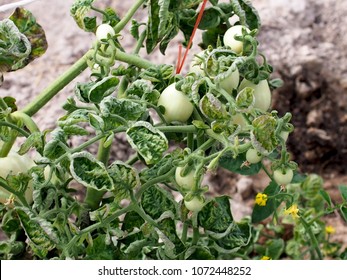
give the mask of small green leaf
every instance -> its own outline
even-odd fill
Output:
[[[231,0],[231,3],[236,16],[237,14],[242,25],[244,25],[248,26],[251,30],[255,29],[259,29],[260,25],[260,19],[257,11],[252,5],[251,1],[247,0]]]
[[[96,83],[89,89],[88,96],[89,101],[93,102],[94,103],[99,103],[107,96],[108,96],[114,92],[119,82],[118,78],[113,76],[109,76],[104,78]]]
[[[340,185],[339,188],[340,193],[343,200],[346,201],[347,201],[347,186],[345,185]]]
[[[16,103],[16,99],[10,96],[5,96],[3,99],[8,107],[11,108],[11,112],[14,112],[18,110]]]
[[[19,155],[23,155],[27,153],[31,148],[36,148],[37,151],[42,152],[43,150],[44,145],[43,136],[40,132],[35,132],[31,134],[30,134],[28,138],[26,138],[25,142],[21,145],[19,150],[18,153]]]
[[[266,202],[265,206],[254,205],[253,211],[252,214],[252,223],[256,223],[260,222],[268,217],[274,213],[281,201],[276,200],[272,198],[269,198]],[[280,191],[280,187],[275,182],[271,182],[265,189],[263,193],[269,196],[272,196],[276,194]],[[284,199],[284,197],[282,197],[282,202]]]
[[[251,175],[258,174],[261,168],[261,163],[253,164],[246,166],[244,164],[246,161],[246,153],[239,154],[235,159],[231,153],[227,153],[221,157],[219,163],[222,167],[230,171],[243,175]]]
[[[86,27],[85,23],[85,20],[86,16],[91,9],[91,7],[93,3],[95,0],[75,0],[75,1],[71,7],[70,12],[71,15],[76,22],[78,26],[82,29],[86,31],[91,31]],[[88,19],[87,17],[87,21],[88,23]]]
[[[141,204],[144,211],[154,219],[158,219],[165,211],[170,211],[176,215],[177,211],[177,204],[171,194],[157,186],[152,186],[145,191],[142,196],[141,200]]]
[[[253,128],[251,135],[251,139],[253,147],[260,153],[264,155],[268,155],[276,148],[277,142],[275,135],[276,126],[276,122],[275,118],[269,115],[261,115],[253,120],[252,124]]]
[[[109,124],[111,120],[113,124],[116,124],[118,117],[124,118],[129,121],[136,121],[140,119],[143,114],[148,110],[142,103],[136,102],[130,99],[118,99],[112,96],[108,96],[100,104],[100,110],[105,122]],[[121,124],[119,122],[118,126]]]
[[[66,136],[64,132],[61,128],[58,128],[51,132],[51,140],[45,145],[43,153],[44,157],[46,157],[50,159],[56,159],[60,156],[66,153],[62,145],[67,146],[66,140]]]
[[[154,164],[160,161],[162,157],[164,152],[168,149],[168,141],[165,135],[160,131],[152,126],[149,122],[139,121],[132,125],[127,131],[127,137],[128,141],[132,147],[134,149],[142,156],[147,164]]]
[[[220,14],[218,10],[214,7],[209,7],[211,8],[207,8],[204,10],[202,19],[198,27],[202,30],[206,30],[212,28],[216,28],[220,23]]]
[[[272,240],[268,240],[265,245],[266,249],[266,251],[264,255],[269,256],[270,258],[274,260],[278,260],[280,257],[284,250],[285,244],[283,239],[270,239]]]
[[[340,208],[340,211],[342,216],[347,223],[347,207],[342,205]]]
[[[230,225],[233,221],[233,219],[230,208],[230,204],[229,197],[225,196],[221,196],[215,198],[206,204],[203,208],[198,215],[198,221],[199,225],[203,227],[206,230],[219,233],[226,231]]]
[[[137,80],[129,86],[125,92],[125,96],[129,98],[138,98],[142,100],[150,103],[156,105],[160,95],[159,91],[155,90],[152,85],[148,82],[140,79],[141,80]]]
[[[320,190],[319,194],[320,192],[320,194],[323,198],[328,204],[331,208],[332,204],[332,202],[329,194],[324,190]]]
[[[114,185],[113,181],[107,171],[106,168],[102,162],[96,160],[90,153],[86,152],[79,152],[81,153],[76,153],[71,156],[71,160],[70,169],[71,174],[76,181],[87,187],[93,188],[97,190],[101,190],[110,191],[114,190]]]
[[[190,260],[215,260],[215,256],[213,255],[208,247],[202,246],[190,246],[185,253],[185,259]]]
[[[93,239],[93,243],[88,246],[86,250],[86,258],[84,259],[91,260],[110,260],[119,259],[119,255],[118,248],[116,247],[111,243],[106,242],[106,236],[105,234],[101,234],[95,239]]]

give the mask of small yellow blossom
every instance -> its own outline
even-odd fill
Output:
[[[270,260],[272,259],[268,256],[264,256],[259,260]]]
[[[297,204],[293,204],[293,205],[289,207],[289,208],[284,211],[284,214],[287,215],[292,215],[292,216],[294,219],[299,218],[299,217],[298,213],[299,211]]]
[[[265,206],[267,201],[268,197],[267,195],[262,193],[258,193],[256,196],[255,201],[256,204],[260,206]]]
[[[336,230],[333,226],[329,225],[330,226],[326,226],[325,229],[326,234],[333,234],[337,231]]]

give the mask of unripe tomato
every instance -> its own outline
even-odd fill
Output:
[[[239,41],[234,38],[236,36],[242,36],[242,31],[243,27],[247,32],[251,32],[250,31],[247,27],[240,25],[236,25],[234,26],[233,26],[226,31],[223,38],[224,45],[230,47],[232,51],[233,51],[238,54],[242,53],[243,49],[243,42]]]
[[[33,160],[26,155],[21,156],[15,152],[11,150],[7,157],[0,158],[0,177],[6,179],[7,175],[11,174],[14,175],[21,173],[27,172],[30,168],[34,166]],[[26,190],[25,197],[28,203],[32,203],[33,199],[32,195],[33,193],[32,181],[30,181]],[[3,205],[10,196],[10,193],[6,190],[0,187],[0,203]]]
[[[186,122],[192,114],[194,108],[188,97],[182,92],[175,89],[175,82],[166,88],[162,93],[158,101],[158,106],[162,106],[165,108],[164,119],[169,123],[175,121],[182,122]]]
[[[115,36],[115,32],[113,28],[108,24],[103,24],[99,25],[96,31],[96,36],[98,41],[101,42],[103,41],[101,40],[106,40],[108,37],[108,35],[113,36]]]
[[[193,197],[193,199],[189,201],[184,200],[185,207],[189,210],[193,212],[198,212],[203,208],[204,204],[204,202],[202,198],[197,197]]]
[[[220,85],[223,89],[229,93],[232,93],[233,89],[235,89],[238,87],[239,81],[239,71],[237,67],[235,69],[231,74],[221,81],[220,80]]]
[[[266,111],[270,108],[271,102],[271,93],[267,80],[261,80],[257,85],[248,80],[244,79],[241,83],[238,89],[239,92],[245,88],[248,87],[254,89],[254,97],[255,99],[254,108],[257,108],[261,110]]]
[[[250,148],[246,153],[246,159],[249,163],[254,164],[258,163],[262,160],[262,156],[258,153],[258,151],[252,148]]]
[[[285,169],[284,172],[280,168],[276,170],[275,170],[273,174],[274,179],[278,185],[286,185],[288,184],[292,181],[293,177],[293,170],[289,168]]]
[[[191,63],[190,62],[189,72],[191,72],[202,75],[205,75],[204,69],[204,65],[199,57],[204,58],[205,60],[206,56],[205,51],[202,51],[197,54],[198,57],[194,56],[194,57]]]
[[[239,125],[242,127],[240,128],[245,128],[247,124],[247,122],[241,113],[238,113],[232,117],[232,123],[235,124]]]
[[[185,177],[181,176],[181,172],[183,169],[183,167],[177,167],[175,173],[175,179],[178,185],[184,189],[186,190],[190,190],[194,187],[195,183],[194,174],[194,170],[190,171]]]

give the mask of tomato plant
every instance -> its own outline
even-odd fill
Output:
[[[31,257],[35,259],[217,259],[305,258],[321,259],[327,256],[343,257],[339,247],[324,237],[324,214],[339,211],[346,219],[347,187],[341,187],[342,203],[333,205],[319,178],[300,174],[287,149],[286,140],[293,128],[290,112],[282,116],[271,108],[271,75],[273,70],[259,50],[257,37],[261,26],[257,10],[246,0],[217,1],[195,0],[180,1],[136,0],[122,18],[115,7],[103,9],[98,6],[100,0],[75,0],[71,8],[71,15],[83,31],[92,33],[95,39],[89,50],[49,86],[20,108],[9,90],[8,95],[0,97],[0,146],[1,228],[8,239],[0,241],[0,256],[4,259]],[[0,86],[7,73],[23,68],[46,51],[47,45],[44,31],[30,11],[19,7],[9,18],[0,21]],[[218,167],[246,176],[264,171],[271,181],[255,197],[252,215],[235,222],[231,208],[232,198],[225,194],[215,195],[207,179]],[[74,83],[74,89],[63,105],[64,113],[57,117],[56,127],[44,131],[32,118],[69,83]],[[176,52],[171,43],[181,33],[186,50],[183,56],[179,53],[176,66],[166,63],[159,64],[154,54],[157,49],[160,53]],[[197,29],[201,29],[200,45],[203,51],[194,56],[192,68],[185,73],[181,73]],[[121,137],[132,153],[127,159],[116,158],[112,153]],[[283,233],[282,223],[291,223],[294,232],[290,240]],[[134,48],[129,50],[120,39],[124,36],[133,36]],[[89,79],[72,82],[82,71],[88,71]],[[141,9],[148,14],[147,19],[138,19],[136,12]],[[98,144],[97,153],[89,147]],[[336,249],[323,251],[322,246]],[[267,234],[265,230],[273,230],[275,234]],[[78,145],[74,139],[81,139]]]

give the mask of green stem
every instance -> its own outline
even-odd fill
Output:
[[[30,135],[30,133],[29,133],[23,129],[12,123],[0,121],[0,127],[2,126],[6,126],[11,128],[15,130],[25,137],[28,138]]]
[[[126,91],[128,84],[128,79],[126,74],[122,79],[119,86],[117,96],[120,98],[124,98],[124,92]],[[146,35],[146,31],[143,31],[137,42],[135,47],[133,51],[133,54],[138,54],[142,46],[147,34]]]
[[[137,66],[137,67],[146,69],[155,66],[151,62],[136,55],[131,54],[127,54],[119,50],[117,50],[115,55],[115,59],[119,61],[121,61],[127,63],[127,64]]]
[[[71,151],[67,152],[61,156],[57,159],[56,159],[54,163],[57,164],[70,154],[72,154],[78,152],[79,152],[85,149],[89,146],[100,140],[104,137],[105,137],[106,133],[101,133],[90,139],[86,142],[75,148],[70,150]]]
[[[197,133],[198,130],[197,129],[194,125],[187,125],[183,126],[159,126],[155,128],[159,129],[162,132],[167,133],[169,132],[174,133],[172,132],[179,133]]]
[[[146,0],[137,0],[136,2],[128,11],[119,23],[114,27],[115,33],[119,33],[133,17],[133,16],[136,12]]]
[[[0,109],[3,109],[1,110],[6,111],[8,109],[8,105],[7,104],[2,97],[1,99],[0,97]]]
[[[66,71],[51,84],[45,89],[33,100],[28,104],[21,110],[22,112],[28,114],[26,115],[32,116],[35,114],[45,105],[57,94],[67,85],[78,76],[82,72],[88,67],[86,62],[88,56],[92,55],[93,51],[94,50],[90,50]]]
[[[157,177],[149,181],[148,181],[142,185],[142,186],[136,194],[136,199],[139,199],[145,190],[153,185],[164,181],[168,178],[173,175],[176,169],[176,167],[173,167],[170,171],[163,175]]]
[[[131,203],[130,205],[124,208],[119,210],[107,217],[103,220],[90,226],[83,229],[76,234],[69,242],[66,246],[64,250],[64,254],[67,255],[69,251],[76,243],[81,236],[85,234],[90,233],[93,231],[98,229],[110,223],[116,219],[123,214],[127,213],[128,212],[133,211],[133,206]]]
[[[323,256],[320,250],[318,241],[317,241],[316,237],[312,231],[310,226],[303,217],[300,217],[300,220],[304,226],[309,235],[311,240],[310,240],[315,251],[317,255],[320,260],[323,260]]]
[[[187,240],[188,229],[188,225],[185,221],[183,224],[183,226],[181,238],[181,242],[182,240],[183,244],[185,244]]]
[[[14,194],[19,200],[22,204],[24,206],[29,208],[30,207],[25,198],[23,194],[19,192],[18,192],[9,186],[5,180],[0,177],[0,186],[4,189],[10,193]]]
[[[40,132],[40,130],[37,125],[30,116],[23,112],[19,111],[16,111],[11,114],[11,115],[14,120],[22,121],[24,125],[28,128],[31,133],[38,132]]]
[[[193,234],[192,245],[196,245],[197,244],[200,237],[199,229],[198,227],[194,227],[193,230]]]
[[[7,156],[11,150],[16,140],[18,133],[16,130],[11,130],[10,133],[9,141],[4,142],[4,143],[1,148],[0,153],[0,158],[4,157],[8,157]]]

